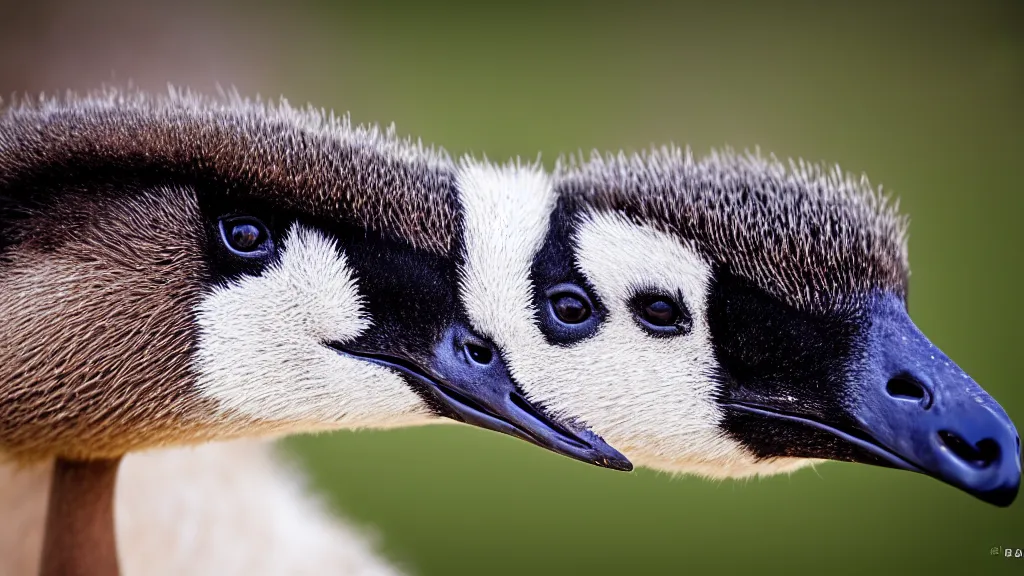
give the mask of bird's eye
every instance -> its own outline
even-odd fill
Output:
[[[562,293],[551,296],[551,306],[557,318],[561,321],[568,324],[578,324],[585,321],[590,317],[591,311],[589,303],[577,295],[568,293]]]
[[[256,218],[248,217],[221,218],[220,223],[221,237],[227,248],[233,253],[240,256],[249,258],[266,256],[271,250],[270,234],[265,225]]]
[[[675,304],[665,299],[654,299],[647,302],[642,306],[641,313],[642,318],[649,323],[658,326],[669,326],[674,324],[679,316],[679,311]]]
[[[597,332],[601,325],[605,311],[597,297],[591,295],[582,284],[574,282],[563,282],[551,286],[538,294],[536,319],[549,343],[567,346],[591,337]]]
[[[240,223],[232,226],[230,241],[232,247],[236,250],[246,252],[254,250],[258,248],[260,242],[261,231],[256,225],[249,223]]]
[[[660,335],[671,335],[688,333],[692,326],[692,321],[686,309],[678,305],[672,298],[662,295],[646,295],[636,298],[635,305],[636,315],[640,324],[653,333]]]

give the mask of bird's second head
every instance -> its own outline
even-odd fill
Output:
[[[724,153],[698,161],[677,149],[636,156],[595,157],[592,161],[562,168],[552,182],[537,170],[515,166],[499,169],[471,163],[463,164],[461,192],[468,195],[467,269],[462,286],[472,322],[504,348],[512,371],[531,399],[556,413],[579,417],[638,464],[717,477],[777,473],[823,459],[858,461],[925,473],[998,505],[1010,504],[1021,479],[1018,432],[1001,407],[919,331],[907,312],[906,222],[866,182],[815,167]],[[499,267],[483,265],[489,246],[501,246],[506,254]]]

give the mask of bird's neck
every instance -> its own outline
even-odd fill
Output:
[[[40,572],[40,576],[115,576],[119,575],[114,526],[114,493],[117,474],[121,457],[111,459],[80,461],[58,458],[55,463],[48,506]]]

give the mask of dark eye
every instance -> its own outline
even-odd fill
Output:
[[[679,311],[675,304],[665,299],[656,299],[648,301],[644,304],[641,310],[641,317],[647,322],[656,326],[669,326],[675,324],[679,316]]]
[[[566,293],[562,293],[551,296],[551,306],[557,318],[563,322],[569,324],[578,324],[585,321],[590,317],[591,312],[589,304],[577,295]]]
[[[606,312],[595,295],[591,295],[584,286],[576,282],[563,282],[551,286],[537,294],[537,318],[542,332],[550,344],[567,346],[591,337],[598,331]]]
[[[672,298],[661,295],[646,295],[638,298],[635,303],[636,314],[641,324],[651,332],[661,335],[670,335],[688,333],[692,326],[692,321],[686,309],[678,305]]]
[[[245,257],[261,257],[267,255],[270,251],[270,235],[265,225],[257,219],[250,217],[223,218],[220,222],[221,235],[223,241],[229,250],[237,255]]]

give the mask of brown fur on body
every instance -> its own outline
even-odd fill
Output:
[[[161,189],[129,196],[65,194],[36,217],[23,222],[25,240],[9,253],[0,278],[0,368],[0,446],[17,460],[59,456],[75,458],[112,457],[146,445],[199,439],[214,433],[212,409],[192,387],[195,379],[189,364],[196,337],[191,311],[199,297],[200,278],[206,273],[199,247],[202,228],[193,194],[181,189]]]
[[[0,111],[0,319],[0,455],[22,461],[60,456],[75,459],[108,458],[145,448],[275,432],[272,424],[248,431],[237,417],[230,426],[195,389],[196,375],[192,365],[196,344],[195,307],[209,285],[209,263],[204,252],[208,230],[199,206],[206,196],[358,226],[440,254],[451,248],[459,228],[453,172],[446,155],[371,128],[361,128],[315,111],[248,102],[235,97],[218,100],[175,94],[161,98],[109,90],[86,97],[22,103]]]

